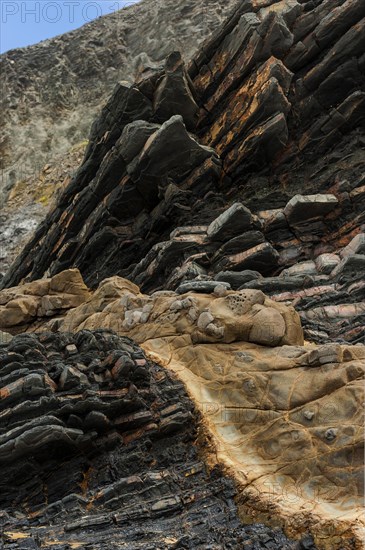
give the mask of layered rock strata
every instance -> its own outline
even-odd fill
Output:
[[[212,465],[221,464],[227,472],[235,478],[240,488],[238,499],[240,512],[248,522],[279,523],[292,538],[304,535],[308,528],[320,548],[360,548],[362,520],[362,471],[363,421],[362,412],[365,347],[333,344],[318,346],[304,343],[299,314],[294,309],[272,300],[258,290],[232,291],[217,281],[211,293],[162,291],[147,295],[141,294],[138,287],[125,279],[115,277],[104,281],[96,291],[79,306],[54,315],[49,321],[45,313],[27,327],[30,332],[35,330],[82,334],[102,327],[132,338],[140,344],[150,358],[175,373],[184,382],[202,417],[211,441],[211,447],[204,457]],[[84,371],[72,370],[66,374],[60,371],[61,382],[83,389]],[[106,379],[110,383],[125,367],[115,356],[110,378],[108,373],[96,378],[101,384]],[[72,271],[61,273],[65,279],[76,274]],[[77,354],[77,345],[66,351]]]
[[[77,548],[104,549],[118,547],[132,549],[161,549],[221,547],[237,547],[296,550],[315,547],[308,536],[301,543],[288,540],[279,529],[270,529],[261,525],[244,527],[239,519],[233,499],[235,487],[217,468],[209,472],[200,458],[197,444],[199,415],[176,377],[147,359],[141,349],[130,340],[104,330],[92,331],[84,330],[75,335],[44,333],[38,336],[27,334],[17,336],[7,345],[0,348],[0,461],[2,474],[0,482],[0,520],[3,549]]]
[[[134,339],[144,350],[148,359],[177,374],[201,415],[199,423],[210,442],[201,455],[212,468],[218,464],[238,483],[237,508],[245,522],[279,524],[289,537],[299,538],[309,531],[319,549],[361,549],[362,541],[363,374],[365,363],[364,145],[365,81],[364,3],[357,0],[246,0],[186,66],[179,52],[170,53],[164,67],[145,71],[132,86],[119,83],[92,128],[83,163],[55,205],[3,279],[0,297],[0,328],[5,345],[16,332],[43,332],[57,339],[73,338],[68,354],[78,354],[78,335],[104,328]],[[71,362],[66,374],[57,372],[55,394],[62,384],[99,384],[100,400],[104,384],[117,384],[125,365],[114,355],[112,367],[94,373]],[[14,384],[16,397],[30,388],[22,382]],[[113,426],[114,416],[105,414],[104,425]],[[80,444],[89,432],[82,423]],[[4,381],[4,400],[12,393]],[[285,544],[274,539],[273,548]]]
[[[136,75],[158,67],[167,55],[176,49],[182,51],[187,59],[191,58],[199,46],[223,21],[237,4],[237,0],[183,0],[143,0],[137,1],[123,2],[126,8],[88,22],[100,9],[100,3],[60,5],[57,10],[58,16],[74,19],[82,16],[86,24],[81,28],[29,47],[10,51],[0,56],[2,78],[0,147],[2,178],[0,182],[0,204],[4,194],[16,183],[38,173],[43,167],[81,141],[87,139],[91,124],[102,103],[107,100],[117,81],[133,82]],[[36,4],[32,15],[28,13],[29,6],[19,4],[17,13],[4,12],[4,18],[9,21],[28,17],[49,20],[48,5]],[[110,11],[116,8],[111,2]]]
[[[244,2],[198,54],[186,69],[179,53],[169,55],[164,70],[156,71],[129,87],[120,83],[91,130],[90,140],[82,166],[6,276],[3,286],[17,285],[23,278],[36,279],[47,273],[53,275],[71,266],[79,268],[87,284],[95,287],[103,278],[117,274],[127,277],[147,291],[177,288],[185,282],[226,277],[221,272],[244,272],[234,285],[263,289],[278,300],[295,302],[302,315],[307,337],[318,342],[337,341],[364,342],[364,312],[363,249],[352,240],[361,239],[364,229],[363,130],[364,122],[364,3],[348,0],[333,7],[327,2]],[[250,283],[246,270],[257,272]]]

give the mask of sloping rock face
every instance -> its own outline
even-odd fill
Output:
[[[86,287],[78,270],[70,270],[57,275],[51,279],[40,280],[36,283],[26,284],[15,289],[10,289],[1,293],[0,306],[0,326],[5,329],[10,330],[16,326],[19,332],[23,332],[28,326],[32,324],[38,319],[44,317],[50,317],[65,312],[72,307],[76,307],[87,301],[90,295],[88,288]]]
[[[46,274],[53,275],[71,266],[79,268],[87,284],[94,287],[106,277],[119,274],[137,283],[145,291],[176,289],[185,282],[217,279],[232,283],[234,288],[256,288],[268,293],[277,301],[294,302],[301,312],[307,338],[318,341],[364,342],[364,257],[362,244],[350,244],[364,233],[364,50],[364,3],[357,1],[309,3],[284,0],[280,2],[243,2],[224,26],[196,56],[187,69],[177,51],[169,56],[164,70],[156,71],[130,87],[119,84],[110,100],[93,126],[83,165],[3,280],[3,286],[16,286],[24,277],[33,280]],[[246,272],[256,272],[249,280]]]
[[[3,86],[0,100],[1,122],[0,146],[2,178],[0,182],[0,197],[18,181],[33,176],[56,157],[69,151],[72,146],[87,138],[91,124],[101,106],[108,98],[118,80],[132,83],[136,74],[157,66],[172,50],[179,49],[189,60],[196,51],[198,45],[214,31],[237,4],[237,0],[183,0],[143,0],[136,4],[88,23],[80,29],[30,47],[10,51],[0,57]],[[59,6],[64,19],[81,10],[86,23],[98,7],[98,2],[84,6],[63,4]],[[50,12],[41,4],[37,4],[34,9],[39,12],[39,18],[50,18]],[[21,4],[19,8],[25,16],[26,6]]]
[[[126,549],[221,548],[247,547],[254,549],[286,549],[315,548],[308,536],[301,543],[288,540],[279,529],[273,530],[261,525],[244,527],[238,517],[233,498],[235,491],[233,483],[224,477],[217,467],[209,473],[200,457],[197,443],[199,414],[186,394],[182,384],[172,375],[146,358],[142,350],[130,340],[101,329],[93,332],[85,330],[76,335],[44,333],[38,336],[27,334],[17,336],[0,351],[0,463],[1,467],[0,494],[2,547],[7,549],[74,548],[104,549],[117,547]]]
[[[93,125],[83,164],[4,278],[0,312],[5,344],[18,331],[73,335],[67,354],[77,353],[79,333],[111,328],[119,337],[132,337],[144,350],[148,359],[178,376],[201,415],[199,422],[209,442],[201,457],[212,467],[218,464],[238,483],[236,501],[242,520],[282,526],[289,537],[299,537],[310,531],[320,549],[350,550],[362,548],[363,522],[361,518],[363,443],[363,373],[365,365],[364,240],[364,122],[365,4],[357,0],[248,0],[240,3],[233,15],[186,66],[178,50],[168,55],[164,68],[145,71],[131,87],[120,83]],[[124,374],[125,362],[115,355],[110,368],[93,374],[71,362],[54,382],[60,392],[63,386],[81,389],[86,382],[111,385]],[[9,431],[7,442],[23,432],[23,424]],[[78,281],[78,291],[71,293],[67,278]],[[15,384],[15,396],[28,389],[28,384]],[[104,425],[113,426],[114,416],[105,414]],[[59,276],[66,290],[52,286]],[[48,284],[43,298],[37,289]],[[81,443],[88,428],[82,424]],[[286,547],[274,540],[272,548]]]
[[[210,293],[161,291],[148,295],[141,294],[138,287],[125,279],[114,277],[104,281],[97,290],[79,306],[53,316],[49,321],[42,311],[36,321],[28,325],[27,331],[47,331],[38,338],[48,338],[49,331],[75,335],[77,339],[102,327],[132,339],[141,345],[149,358],[172,371],[182,380],[201,415],[212,445],[204,457],[212,466],[218,463],[238,482],[239,492],[237,496],[241,517],[250,522],[279,523],[290,537],[303,536],[309,528],[319,548],[361,548],[363,485],[363,382],[365,367],[365,346],[304,344],[299,314],[292,308],[273,301],[258,290],[231,291],[218,282]],[[111,383],[133,367],[115,354],[109,365],[97,363],[84,369],[75,365],[57,370],[61,387],[74,387],[79,392],[88,386],[85,373],[100,384]],[[77,354],[78,345],[66,346],[66,354]],[[2,389],[5,398],[12,393],[6,387]],[[75,274],[71,271],[62,273],[64,279]]]
[[[66,154],[55,156],[52,161],[44,166],[41,170],[37,170],[35,174],[16,183],[12,188],[4,204],[0,204],[0,280],[28,241],[33,232],[44,219],[49,210],[55,202],[57,194],[61,188],[68,185],[76,170],[82,161],[87,141],[83,141],[70,149]]]

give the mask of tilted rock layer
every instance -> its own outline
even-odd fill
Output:
[[[193,292],[182,294],[170,291],[156,292],[150,296],[141,294],[137,286],[124,279],[114,277],[103,282],[96,292],[68,311],[40,311],[31,323],[25,317],[22,330],[59,331],[63,334],[77,333],[77,339],[101,327],[132,338],[140,344],[150,358],[173,372],[182,380],[200,412],[212,446],[207,460],[213,464],[220,463],[236,480],[240,488],[238,499],[240,512],[248,522],[278,522],[292,538],[303,534],[309,529],[320,548],[360,548],[363,492],[363,381],[365,366],[365,346],[322,345],[304,344],[300,318],[294,309],[272,301],[259,290],[230,291],[218,282],[210,295]],[[91,385],[85,376],[90,371],[76,366],[59,370],[61,388],[75,387],[84,391]],[[96,380],[103,385],[119,378],[128,367],[115,356],[109,374],[96,365]],[[5,400],[26,386],[23,382],[3,387]],[[72,270],[56,276],[75,281],[78,273]],[[77,347],[70,345],[65,353],[77,353]],[[2,314],[5,320],[8,311],[5,304]],[[36,290],[39,282],[28,284]],[[46,284],[54,287],[53,279]]]
[[[143,0],[134,5],[100,18],[74,31],[29,47],[9,51],[0,57],[1,71],[3,82],[1,101],[1,131],[0,142],[2,178],[0,185],[0,199],[5,188],[10,188],[14,183],[38,172],[58,155],[66,153],[74,145],[87,138],[91,124],[101,104],[107,100],[117,81],[133,82],[135,75],[157,65],[173,50],[181,49],[188,60],[194,54],[199,44],[210,35],[231,11],[238,0],[183,0]],[[74,10],[84,13],[87,22],[88,10],[79,5],[65,5],[61,6],[65,17]],[[42,16],[43,5],[39,4],[38,8]]]
[[[268,292],[276,301],[297,302],[308,338],[318,342],[331,341],[364,342],[364,192],[364,144],[365,84],[364,3],[353,0],[317,3],[286,1],[276,2],[243,2],[231,17],[195,57],[187,68],[177,51],[168,57],[164,69],[151,71],[130,87],[120,83],[93,126],[83,164],[2,282],[3,286],[18,285],[23,278],[36,279],[47,273],[53,275],[69,267],[78,267],[89,286],[95,287],[104,278],[117,274],[134,281],[146,291],[166,288],[173,289],[190,280],[227,279],[222,273],[254,271],[252,278],[236,277],[233,288],[252,287]]]
[[[310,531],[320,549],[361,549],[363,523],[361,517],[363,443],[362,382],[365,360],[365,209],[364,150],[365,90],[365,2],[358,0],[245,0],[187,65],[178,50],[169,54],[163,68],[151,68],[139,74],[134,86],[119,83],[92,128],[83,163],[2,281],[0,316],[5,343],[16,333],[44,331],[78,335],[104,328],[134,339],[151,360],[172,371],[182,380],[201,415],[200,425],[210,443],[203,457],[212,467],[218,463],[237,481],[239,514],[246,521],[281,525],[291,538]],[[73,364],[59,372],[55,390],[117,380],[125,371],[125,361],[115,357],[110,367],[89,380],[88,371]],[[27,382],[8,383],[3,393],[5,400],[29,390]],[[17,437],[22,441],[23,427],[17,425],[5,438],[18,454]],[[113,425],[114,417],[106,415],[102,425]],[[76,339],[66,353],[78,351]],[[51,419],[57,433],[66,431]]]
[[[279,529],[270,529],[261,525],[244,527],[238,517],[233,499],[235,487],[217,468],[209,472],[199,456],[198,432],[199,412],[195,410],[182,385],[173,375],[146,358],[142,350],[128,338],[121,338],[108,331],[81,331],[77,335],[65,334],[19,335],[0,351],[0,462],[2,474],[0,482],[0,519],[3,549],[86,548],[104,550],[111,548],[141,549],[206,548],[207,543],[218,548],[223,540],[226,548],[235,548],[240,545],[256,549],[282,548],[286,550],[315,547],[308,536],[301,543],[288,540]]]

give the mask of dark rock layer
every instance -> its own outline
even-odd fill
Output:
[[[308,537],[299,542],[289,541],[279,529],[270,529],[261,525],[242,526],[234,503],[235,487],[218,469],[208,472],[200,456],[208,444],[198,429],[198,416],[181,383],[170,373],[146,359],[141,349],[127,338],[121,338],[110,332],[101,330],[66,334],[19,335],[0,349],[0,462],[2,474],[0,481],[0,528],[2,532],[2,548],[20,550],[52,547],[58,550],[69,548],[109,549],[118,547],[127,549],[210,548],[286,549],[315,548]]]
[[[26,48],[12,50],[0,56],[2,83],[2,93],[0,99],[0,145],[2,177],[0,183],[0,205],[4,189],[8,190],[13,184],[38,173],[44,166],[70,150],[74,145],[87,138],[91,124],[103,102],[107,101],[117,81],[132,82],[136,75],[159,66],[167,55],[178,48],[188,60],[195,53],[198,46],[224,21],[238,0],[157,0],[132,0],[118,3],[127,7],[90,21],[100,11],[100,5],[106,2],[60,4],[56,13],[59,17],[83,20],[86,24],[79,29]],[[26,18],[50,21],[51,13],[47,4],[35,4],[33,8],[25,4],[17,5],[12,14],[4,8],[3,18],[13,22]],[[103,8],[112,12],[117,6],[112,2]]]
[[[120,84],[94,124],[82,166],[2,281],[3,287],[16,286],[22,279],[33,280],[73,266],[79,268],[88,286],[94,287],[107,276],[118,274],[135,281],[144,291],[175,288],[193,279],[213,279],[221,273],[255,271],[264,277],[242,283],[245,287],[260,288],[278,300],[292,302],[301,311],[308,338],[320,342],[331,340],[364,342],[364,252],[361,239],[364,232],[364,158],[365,82],[364,3],[354,0],[338,1],[334,10],[333,3],[324,0],[319,2],[244,2],[186,68],[177,52],[169,56],[164,70],[152,71],[130,88]]]

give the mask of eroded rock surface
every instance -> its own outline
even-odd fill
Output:
[[[0,201],[5,188],[9,189],[15,183],[35,174],[60,154],[65,154],[73,146],[88,137],[90,126],[100,107],[108,99],[117,81],[133,82],[136,76],[159,66],[168,54],[179,48],[188,60],[196,51],[198,47],[222,22],[237,4],[237,0],[202,0],[198,3],[193,0],[176,1],[168,0],[143,0],[137,3],[132,0],[126,8],[88,23],[89,14],[98,9],[98,3],[89,9],[80,5],[62,5],[62,12],[65,17],[81,11],[86,23],[82,28],[35,45],[10,51],[0,56],[3,90],[1,100],[1,134],[0,141],[2,178],[0,184]],[[44,10],[42,4],[34,6],[41,19]]]
[[[44,279],[34,283],[29,283],[15,289],[9,289],[2,292],[0,300],[0,326],[5,329],[20,332],[26,330],[27,326],[35,323],[43,317],[49,317],[65,312],[71,308],[76,307],[86,301],[90,295],[88,288],[86,287],[78,270],[74,269],[59,274],[49,279]]]
[[[184,383],[202,415],[214,449],[206,459],[214,464],[218,460],[237,481],[241,490],[238,497],[241,513],[252,522],[269,522],[274,513],[291,537],[304,534],[308,526],[317,543],[322,548],[360,548],[362,503],[363,381],[365,366],[365,347],[330,344],[318,346],[304,342],[300,318],[293,308],[269,299],[259,290],[232,291],[218,281],[210,294],[191,292],[181,294],[164,290],[150,295],[141,294],[138,287],[125,279],[116,277],[106,280],[83,304],[49,320],[45,316],[27,330],[47,330],[76,333],[103,327],[132,338],[141,345],[150,358],[176,373]],[[75,371],[60,374],[60,383],[83,387]],[[123,364],[112,369],[112,377],[123,371]]]
[[[72,333],[66,356],[77,357],[77,335],[103,328],[134,339],[151,360],[180,377],[201,416],[199,422],[210,443],[201,458],[212,467],[220,464],[238,485],[237,506],[244,521],[281,525],[289,537],[299,537],[310,531],[320,549],[350,550],[362,548],[363,378],[365,363],[364,143],[365,83],[364,3],[357,0],[278,0],[246,0],[187,64],[176,50],[159,66],[143,72],[132,86],[120,82],[93,125],[82,165],[3,279],[0,295],[1,341],[12,347],[17,332],[44,332],[62,340]],[[94,378],[72,361],[53,378],[42,371],[4,381],[4,403],[34,392],[68,393],[74,388],[117,383],[127,366],[114,355],[110,375],[97,371]],[[52,412],[35,426],[41,446],[57,434],[78,447],[90,433],[86,424],[78,433],[65,431]],[[58,289],[54,296],[47,290],[44,308],[37,289],[59,277],[65,282],[70,275],[78,280],[82,296]],[[17,453],[15,469],[23,458],[23,423],[6,437]],[[97,426],[113,426],[114,416],[91,415]],[[180,519],[181,512],[168,495],[169,504]],[[274,541],[270,547],[285,548],[286,543]],[[104,510],[96,523],[104,526]]]
[[[74,548],[106,549],[111,547],[152,549],[220,547],[223,542],[226,548],[249,547],[255,549],[282,548],[288,550],[315,547],[308,536],[301,543],[288,540],[279,529],[270,529],[261,525],[244,527],[238,517],[233,498],[236,491],[233,482],[224,477],[219,467],[208,471],[198,452],[208,444],[198,432],[199,414],[175,376],[146,358],[142,350],[130,340],[104,330],[82,331],[75,335],[44,333],[38,336],[27,334],[16,336],[8,346],[0,348],[0,462],[1,468],[0,495],[2,547],[7,549]]]
[[[364,254],[361,236],[364,232],[364,54],[364,16],[362,3],[351,1],[339,2],[332,13],[329,2],[243,2],[186,67],[178,51],[169,55],[163,68],[142,75],[132,87],[120,83],[93,126],[83,164],[5,277],[2,286],[14,286],[24,279],[31,280],[72,267],[79,268],[87,284],[95,288],[104,278],[117,274],[129,279],[148,292],[161,289],[176,289],[187,283],[201,286],[201,281],[225,280],[221,273],[254,271],[261,275],[236,287],[261,289],[275,300],[294,304],[300,311],[307,339],[317,342],[364,342]]]

